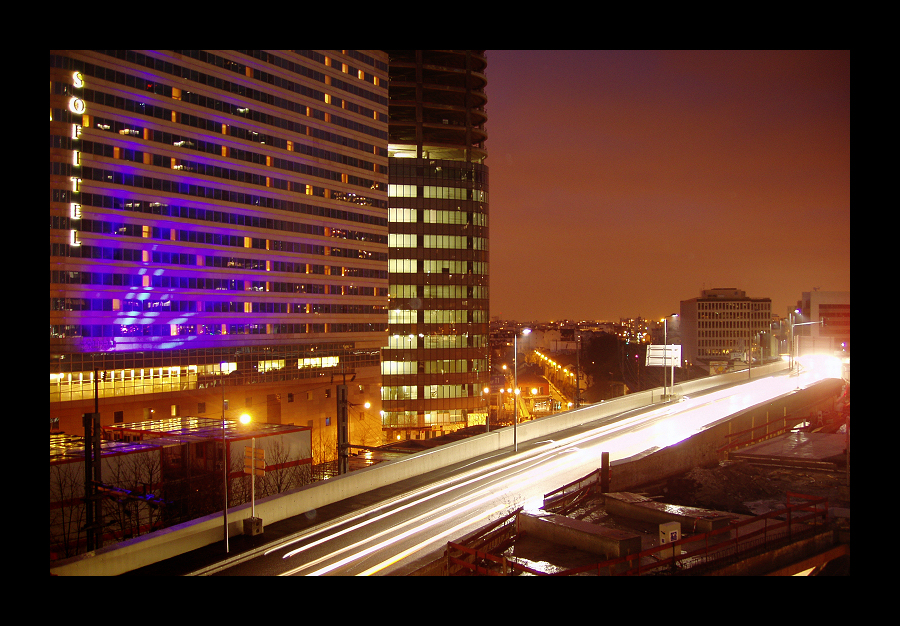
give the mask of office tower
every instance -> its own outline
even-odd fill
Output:
[[[850,355],[850,292],[822,291],[815,289],[810,292],[802,292],[802,297],[790,311],[788,325],[793,321],[795,344],[792,352],[797,355],[809,352],[825,353],[843,356]]]
[[[749,298],[743,290],[732,288],[716,288],[701,291],[701,297],[680,302],[680,323],[683,364],[696,366],[714,373],[721,373],[733,367],[746,368],[748,353],[752,354],[753,362],[758,364],[775,356],[763,346],[771,343],[771,298]]]
[[[388,280],[387,275],[387,54],[382,51],[50,50],[50,428],[78,433],[81,413],[93,411],[95,390],[103,423],[192,415],[211,417],[249,412],[254,420],[334,429],[334,385],[351,380],[349,401],[358,407],[369,400],[375,408],[353,413],[352,442],[380,443],[378,368],[387,327]]]
[[[489,383],[488,232],[488,169],[486,165],[485,51],[392,51],[388,51],[390,68],[389,179],[389,274],[390,292],[388,344],[382,355],[382,422],[386,439],[427,438],[486,421],[488,397],[482,391]]]

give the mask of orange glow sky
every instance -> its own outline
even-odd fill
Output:
[[[744,289],[750,297],[771,297],[773,314],[782,315],[808,290],[850,291],[850,52],[666,52],[488,51],[487,145],[490,182],[491,316],[519,320],[659,318],[679,310],[680,301],[699,296],[702,288],[729,287]]]

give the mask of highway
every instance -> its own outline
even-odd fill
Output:
[[[476,459],[449,475],[442,475],[407,492],[286,537],[257,556],[218,572],[214,575],[389,575],[405,564],[439,550],[446,544],[523,505],[527,508],[540,508],[543,495],[598,469],[602,452],[610,452],[610,462],[669,446],[730,415],[832,375],[829,371],[812,369],[798,376],[777,375],[730,387],[672,403],[646,407],[605,417],[568,431],[555,434],[555,438],[521,444],[517,453],[509,449]]]

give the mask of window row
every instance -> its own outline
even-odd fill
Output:
[[[443,235],[390,233],[388,237],[388,246],[394,248],[458,249],[485,250],[487,245],[487,239],[483,237]]]
[[[481,348],[489,346],[488,336],[484,335],[433,334],[429,335],[403,335],[393,334],[388,339],[387,349],[450,349]]]
[[[380,363],[380,349],[359,349],[353,341],[347,341],[341,338],[334,338],[333,342],[324,341],[311,344],[307,341],[290,343],[281,343],[277,346],[244,346],[237,355],[233,348],[225,347],[143,350],[139,352],[114,352],[91,355],[78,352],[67,354],[62,359],[54,359],[50,369],[62,372],[92,371],[96,368],[101,370],[105,369],[174,367],[179,366],[183,368],[200,367],[210,363],[215,370],[221,364],[238,359],[239,363],[227,371],[248,369],[260,360],[283,359],[292,360],[314,358],[321,360],[337,356],[341,362],[349,366],[349,371],[361,367],[377,367]]]
[[[382,428],[415,428],[419,426],[419,416],[417,411],[389,411],[387,410],[382,412]],[[466,424],[467,420],[467,411],[459,409],[439,411],[425,411],[423,417],[425,424],[429,426],[434,425],[439,425]]]
[[[382,361],[381,374],[386,375],[436,374],[463,373],[485,371],[486,367],[486,359],[449,359],[446,360],[392,361],[388,360]]]
[[[287,252],[297,254],[386,261],[387,254],[358,249],[348,249],[334,246],[326,246],[302,242],[266,239],[191,230],[182,230],[135,224],[86,219],[77,220],[58,216],[50,216],[50,229],[67,230],[75,229],[80,233],[90,233],[158,240],[169,242],[198,243],[237,248]],[[60,250],[60,256],[79,256],[90,258],[89,254],[73,252],[68,254]],[[214,256],[207,257],[211,262],[207,265],[224,266],[221,261],[216,262]],[[220,257],[228,264],[230,257]],[[264,266],[258,269],[272,271]],[[92,258],[108,258],[104,256],[95,256]]]
[[[478,261],[465,261],[418,259],[389,259],[388,264],[389,274],[411,273],[416,274],[428,274],[432,273],[445,274],[465,274],[486,275],[488,271],[488,263]]]
[[[139,274],[123,273],[125,274],[81,271],[50,270],[50,284],[69,284],[169,288],[223,291],[244,291],[286,293],[302,293],[328,295],[357,295],[387,297],[389,289],[355,286],[319,284],[303,284],[295,283],[194,277]]]
[[[697,321],[697,329],[728,329],[741,328],[745,329],[750,328],[756,329],[760,328],[764,329],[768,329],[768,319],[755,317],[749,320],[745,317],[737,317],[732,320]]]
[[[388,222],[393,223],[450,224],[483,226],[487,226],[487,215],[480,212],[473,212],[431,209],[399,208],[389,207],[388,212]]]
[[[430,324],[455,323],[488,323],[486,311],[480,310],[413,310],[391,309],[388,313],[388,320],[390,324],[417,324],[421,323]]]
[[[389,293],[392,298],[449,298],[462,299],[467,298],[484,299],[488,297],[488,290],[486,286],[470,285],[403,285],[395,284],[389,286]]]
[[[698,347],[706,348],[707,347],[728,348],[732,349],[740,347],[742,350],[747,340],[746,336],[742,338],[738,336],[735,338],[728,338],[704,339],[698,340]]]
[[[210,323],[206,324],[122,324],[100,325],[50,325],[50,339],[79,338],[148,337],[161,337],[203,335],[306,334],[313,333],[373,333],[387,331],[386,325],[377,323],[333,323],[309,324],[305,323],[291,324],[243,324]]]
[[[445,187],[414,185],[408,185],[388,184],[388,196],[394,198],[398,197],[403,198],[421,198],[455,200],[465,200],[488,203],[488,196],[486,191],[477,189],[470,189],[454,187]]]
[[[173,205],[167,203],[109,196],[101,194],[81,193],[81,205],[120,210],[160,216],[188,219],[228,225],[313,234],[326,234],[323,227],[296,222],[210,209]],[[291,207],[281,207],[286,210],[332,220],[339,220],[367,224],[386,228],[389,224],[385,218],[367,214],[300,203],[290,203]],[[250,204],[259,205],[258,199]],[[368,237],[372,233],[363,233]],[[330,236],[339,236],[332,233]],[[356,231],[346,231],[352,233]]]
[[[470,397],[469,385],[463,384],[456,385],[424,385],[423,392],[425,398],[434,399]],[[384,386],[381,388],[382,400],[411,400],[418,399],[418,391],[416,387],[408,386]]]
[[[428,163],[416,162],[410,163],[408,159],[395,159],[389,166],[389,173],[392,180],[404,178],[409,178],[418,180],[425,179],[435,179],[449,181],[462,181],[475,183],[475,187],[485,185],[487,181],[487,172],[485,167],[474,164],[450,164],[443,162],[428,161]]]
[[[178,194],[206,199],[280,210],[291,211],[294,202],[274,197],[258,196],[216,187],[210,187],[140,175],[90,167],[82,167],[81,179],[158,191],[168,194]],[[380,200],[356,196],[355,199],[341,192],[332,193],[332,190],[318,187],[306,186],[306,195],[310,195],[382,208],[386,208],[386,204]]]
[[[771,311],[771,302],[730,301],[723,302],[717,301],[715,302],[697,302],[698,311],[708,311],[716,313],[727,311]]]
[[[95,311],[161,313],[177,312],[202,313],[269,313],[292,314],[311,314],[386,315],[387,307],[382,305],[336,304],[325,304],[294,302],[209,301],[183,300],[157,300],[126,298],[88,298],[67,297],[63,298],[50,298],[50,311]]]
[[[719,329],[710,331],[698,331],[697,335],[701,338],[714,338],[734,337],[746,339],[748,336],[748,331],[745,327],[744,329],[732,330]],[[759,331],[753,328],[754,335]]]

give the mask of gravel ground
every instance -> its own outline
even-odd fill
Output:
[[[785,505],[787,492],[828,498],[830,508],[849,508],[848,478],[845,470],[829,471],[751,464],[743,461],[721,462],[713,468],[696,468],[680,476],[636,490],[664,502],[748,515],[758,515]]]

